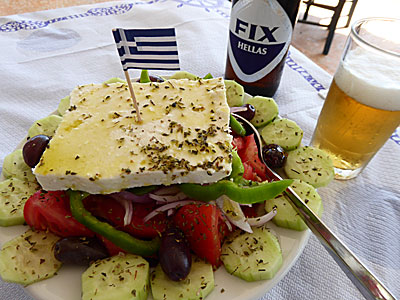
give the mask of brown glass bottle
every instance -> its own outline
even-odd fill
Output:
[[[301,0],[252,0],[250,5],[248,0],[240,7],[242,0],[233,0],[231,18],[229,44],[225,75],[225,79],[232,79],[243,85],[247,93],[254,95],[273,96],[278,88],[281,78],[288,50],[291,40],[292,31],[296,23],[299,6]],[[273,53],[278,56],[270,62],[271,58],[266,55],[268,53]],[[248,17],[250,6],[254,6],[253,11],[250,11],[252,18]],[[244,17],[240,16],[241,11],[248,9]],[[278,37],[274,36],[286,29],[286,34],[282,34]],[[230,56],[235,60],[235,68],[233,67]],[[271,7],[262,7],[266,1]],[[276,15],[272,18],[264,13]],[[285,13],[284,20],[278,20]],[[278,44],[281,45],[278,49],[274,49]],[[272,11],[277,8],[277,12]],[[256,76],[251,75],[255,72]],[[260,71],[263,65],[264,69]],[[277,54],[279,50],[281,53]]]

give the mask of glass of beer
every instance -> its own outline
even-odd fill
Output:
[[[335,178],[340,179],[349,179],[357,176],[389,138],[400,124],[400,19],[374,18],[367,18],[358,21],[353,24],[338,68],[335,74],[319,117],[317,125],[311,142],[312,146],[325,150],[332,158],[335,169]]]

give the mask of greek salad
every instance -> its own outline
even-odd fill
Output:
[[[82,299],[147,299],[151,295],[153,299],[203,299],[215,289],[214,271],[223,267],[231,275],[249,282],[272,279],[283,264],[283,258],[279,238],[269,224],[297,231],[307,230],[306,225],[282,193],[289,185],[315,213],[321,216],[323,209],[322,201],[315,188],[327,185],[333,178],[333,166],[328,156],[320,150],[302,145],[303,131],[294,121],[280,117],[278,107],[274,99],[259,96],[246,97],[242,86],[233,81],[224,80],[223,88],[229,110],[229,145],[217,144],[227,155],[229,171],[219,179],[204,183],[183,180],[178,183],[166,184],[138,184],[118,190],[110,190],[107,185],[102,192],[89,192],[103,184],[100,178],[87,178],[88,183],[80,186],[74,178],[76,170],[66,170],[65,178],[72,178],[65,189],[45,189],[35,175],[49,161],[42,158],[53,148],[52,142],[61,132],[57,131],[63,119],[77,109],[68,96],[61,100],[56,114],[44,118],[34,123],[28,132],[28,137],[22,148],[14,151],[4,159],[2,174],[5,179],[0,184],[0,225],[5,227],[26,224],[26,232],[2,245],[0,252],[0,275],[3,280],[27,286],[54,276],[63,265],[80,265],[86,269],[81,275]],[[212,79],[210,73],[202,78],[186,72],[178,72],[167,79],[143,71],[139,83],[157,89],[192,80],[200,85]],[[157,144],[157,149],[151,148],[136,155],[148,155],[153,163],[152,168],[167,175],[172,169],[164,167],[172,160],[157,160],[149,154],[169,146]],[[234,116],[239,115],[252,123],[261,136],[264,144],[260,154],[251,129]],[[225,170],[222,160],[215,159],[203,166],[210,177]],[[271,169],[286,174],[286,180],[270,181],[260,155]],[[198,151],[208,153],[207,142],[218,133],[197,133],[197,137],[203,139],[202,148],[190,151],[194,156]],[[123,79],[114,78],[103,83],[104,87],[111,85],[125,89],[127,85]],[[118,184],[124,185],[134,171],[123,167],[124,173]],[[183,104],[177,100],[166,107],[166,114]],[[60,186],[55,181],[56,176],[42,181],[48,186]],[[169,127],[163,129],[166,134],[175,130],[183,136],[191,134]],[[98,164],[104,164],[108,157],[97,155]],[[119,115],[111,115],[113,124],[118,124]],[[203,110],[200,106],[192,105],[192,111]],[[40,175],[50,176],[52,170],[48,169]],[[74,161],[83,160],[83,156],[74,155]],[[116,149],[125,141],[116,141]],[[178,176],[164,177],[175,181]],[[63,156],[56,161],[63,165]],[[186,170],[182,178],[192,171]],[[182,93],[183,86],[176,93]]]

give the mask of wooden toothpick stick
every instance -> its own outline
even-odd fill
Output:
[[[124,71],[125,75],[128,85],[129,89],[133,102],[136,112],[137,118],[137,122],[140,123],[142,122],[142,117],[141,119],[139,108],[136,99],[133,89],[130,77],[128,71],[129,70],[126,70]]]

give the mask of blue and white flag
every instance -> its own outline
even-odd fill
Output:
[[[175,28],[145,29],[126,29],[118,28],[113,30],[113,34],[124,71],[131,69],[140,69],[173,70],[179,70],[179,62],[177,45],[175,32]]]

